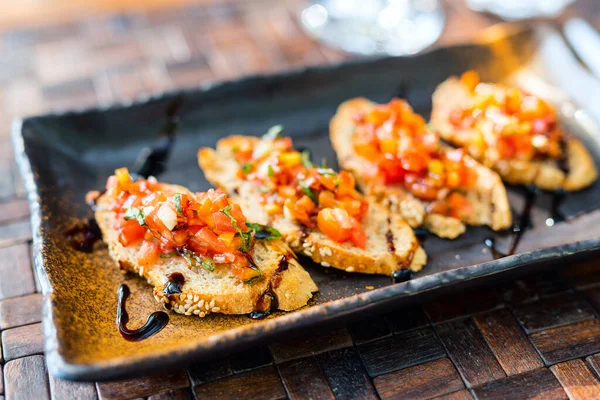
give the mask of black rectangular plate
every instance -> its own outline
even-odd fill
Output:
[[[407,99],[418,112],[428,117],[434,88],[450,75],[476,68],[485,80],[506,81],[517,71],[528,71],[553,83],[543,61],[552,50],[542,46],[549,33],[496,28],[493,40],[478,44],[443,48],[409,58],[384,58],[302,70],[278,75],[249,78],[155,97],[125,105],[29,118],[15,124],[13,138],[20,167],[26,181],[32,213],[35,263],[46,298],[44,324],[49,371],[63,378],[85,380],[110,379],[220,355],[292,331],[397,305],[438,287],[459,287],[471,280],[572,255],[590,255],[600,248],[600,184],[568,196],[559,208],[570,219],[548,228],[551,195],[541,193],[533,208],[533,228],[525,234],[515,255],[494,261],[483,240],[494,235],[500,249],[506,248],[510,239],[508,234],[496,234],[485,228],[471,228],[457,240],[449,241],[429,236],[423,244],[430,258],[427,267],[408,282],[394,285],[388,277],[351,274],[312,264],[307,258],[301,260],[321,290],[308,307],[291,313],[280,313],[260,322],[244,316],[210,316],[204,319],[174,315],[166,330],[145,341],[134,344],[121,339],[114,324],[117,286],[125,280],[133,290],[132,301],[149,312],[160,308],[152,298],[150,288],[139,278],[119,274],[103,246],[92,255],[74,252],[68,245],[64,233],[69,226],[91,215],[83,201],[86,191],[104,187],[106,178],[119,166],[131,167],[141,149],[155,143],[167,107],[176,97],[182,100],[180,133],[161,180],[186,186],[195,191],[210,188],[196,164],[196,150],[202,146],[214,146],[218,139],[229,134],[262,134],[272,125],[281,124],[299,147],[311,150],[315,161],[325,157],[335,168],[336,159],[328,138],[328,123],[340,102],[359,95],[383,103],[398,95]],[[596,125],[581,111],[561,119],[565,127],[584,141],[598,162],[600,158],[600,137]],[[516,220],[523,205],[523,189],[509,188],[511,204]],[[146,314],[131,316],[131,325],[140,325]]]

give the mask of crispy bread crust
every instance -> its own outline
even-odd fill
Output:
[[[154,288],[153,292],[155,299],[159,302],[169,303],[173,311],[181,314],[205,316],[210,313],[237,314],[245,314],[256,310],[258,299],[266,290],[275,275],[279,275],[281,280],[278,286],[273,285],[273,289],[278,299],[278,309],[288,311],[294,310],[306,305],[312,294],[318,290],[308,273],[301,267],[287,244],[282,241],[256,241],[252,255],[255,262],[262,270],[263,276],[260,280],[252,284],[244,284],[231,274],[226,265],[217,265],[215,271],[200,269],[196,272],[190,269],[186,260],[179,255],[160,260],[150,267],[140,267],[136,261],[141,244],[125,247],[118,241],[118,232],[114,229],[116,214],[107,208],[110,199],[105,195],[98,198],[95,216],[109,250],[111,256],[122,270],[133,272],[145,278]],[[185,283],[182,287],[182,293],[168,297],[162,292],[169,275],[179,271],[185,278]],[[288,270],[276,272],[280,259],[285,254],[288,262]],[[185,188],[173,186],[178,192],[188,192]]]
[[[433,97],[433,108],[431,118],[431,124],[443,138],[457,145],[464,145],[472,156],[482,163],[498,172],[504,181],[512,184],[527,185],[532,184],[544,190],[552,190],[563,189],[569,191],[577,191],[589,186],[598,178],[598,173],[592,157],[583,144],[576,138],[567,135],[566,151],[567,157],[568,175],[563,172],[555,160],[536,160],[532,161],[512,160],[504,160],[496,161],[484,154],[479,154],[473,149],[469,149],[468,143],[460,143],[454,127],[449,121],[449,113],[456,107],[469,107],[472,96],[468,90],[462,85],[457,77],[451,77],[437,87]]]
[[[413,227],[424,226],[433,233],[443,238],[454,239],[465,231],[465,224],[474,225],[487,225],[496,231],[508,228],[512,222],[511,212],[505,189],[498,174],[479,164],[475,167],[478,175],[477,182],[474,189],[466,194],[467,198],[475,208],[474,212],[467,216],[461,221],[455,218],[438,215],[427,215],[425,209],[426,203],[418,199],[408,192],[400,185],[386,185],[371,178],[365,169],[366,164],[354,151],[351,140],[351,136],[355,129],[353,118],[357,111],[367,111],[377,105],[364,98],[355,98],[342,103],[330,123],[330,137],[341,166],[353,172],[361,189],[367,193],[376,196],[381,202],[400,214]]]
[[[236,174],[239,168],[231,150],[241,141],[259,141],[257,137],[231,136],[218,141],[216,150],[209,148],[202,148],[198,153],[199,164],[209,182],[225,190],[241,207],[250,220],[265,224],[271,224],[282,233],[286,241],[294,251],[308,256],[325,267],[332,267],[350,272],[391,275],[393,271],[409,267],[414,271],[420,270],[426,262],[426,254],[420,246],[410,227],[403,219],[371,200],[369,210],[363,221],[363,227],[368,238],[365,251],[349,243],[336,243],[318,230],[305,229],[298,223],[285,216],[270,217],[261,206],[260,194],[252,184],[239,179]],[[388,246],[389,237],[393,242],[392,252]]]

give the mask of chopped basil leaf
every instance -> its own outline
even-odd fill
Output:
[[[311,156],[309,151],[308,150],[304,150],[301,154],[301,158],[303,166],[307,168],[312,168],[315,166],[314,165],[311,160]]]
[[[328,167],[329,169],[327,160],[324,156],[322,159],[322,163],[320,164],[322,164],[321,168],[324,169],[328,169]]]
[[[281,233],[275,228],[256,223],[248,223],[247,221],[246,225],[255,232],[254,238],[261,240],[272,240],[281,239],[282,237]]]
[[[314,203],[318,205],[318,200],[317,196],[314,192],[304,181],[300,181],[299,184],[301,186],[302,192],[310,198]]]
[[[268,175],[269,177],[273,177],[274,175],[275,174],[273,169],[271,165],[268,165]]]
[[[162,254],[161,253],[160,258],[170,258],[177,254],[177,253],[175,250],[167,254]]]
[[[250,174],[253,168],[253,164],[251,163],[247,163],[243,165],[242,166],[242,170],[243,170],[245,174]]]
[[[283,131],[283,126],[279,125],[277,125],[272,127],[267,131],[268,132],[261,137],[264,139],[272,139],[272,140],[280,138]]]
[[[258,276],[256,276],[245,281],[244,280],[244,284],[252,284],[261,279],[262,277],[262,273]],[[260,270],[259,271],[260,273]]]
[[[180,193],[176,193],[174,196],[174,200],[177,212],[177,213],[182,214],[183,214],[183,211],[181,203],[181,195]]]
[[[131,220],[135,219],[141,226],[145,226],[146,224],[144,219],[145,217],[143,210],[135,207],[131,207],[126,210],[126,211],[124,216],[125,220]]]
[[[190,251],[184,248],[183,253],[184,257],[188,262],[191,267],[201,267],[206,269],[210,271],[214,271],[215,265],[214,261],[205,257],[201,257]]]
[[[337,176],[338,174],[331,170],[332,169],[322,168],[318,168],[317,171],[320,174],[326,176]]]
[[[254,270],[258,271],[259,275],[251,278],[245,281],[244,280],[244,284],[251,284],[261,279],[263,275],[262,274],[262,270],[253,262],[252,258],[248,258],[249,263],[249,267]]]
[[[218,211],[220,211],[230,219],[233,226],[242,239],[242,245],[239,250],[243,252],[247,252],[252,245],[252,239],[251,232],[244,232],[238,227],[237,220],[233,217],[229,211],[231,210],[231,204]]]

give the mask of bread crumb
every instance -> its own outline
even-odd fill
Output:
[[[369,290],[373,290],[374,288],[374,286],[371,286],[369,285],[364,287]]]

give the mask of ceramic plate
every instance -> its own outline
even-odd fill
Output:
[[[148,314],[162,307],[153,300],[151,287],[138,277],[122,274],[108,256],[106,246],[101,245],[91,255],[71,249],[64,231],[92,214],[84,203],[85,192],[103,187],[107,178],[117,167],[133,165],[140,150],[155,143],[167,109],[176,99],[181,102],[181,125],[172,154],[159,179],[188,186],[197,191],[210,188],[196,164],[196,150],[202,146],[214,146],[218,139],[229,134],[262,134],[272,125],[281,124],[299,147],[310,149],[316,161],[324,157],[335,167],[335,157],[328,138],[328,123],[340,102],[361,95],[382,103],[397,95],[407,98],[417,111],[428,117],[432,92],[446,77],[474,68],[487,80],[500,81],[526,77],[524,83],[547,89],[565,112],[561,123],[589,146],[600,166],[600,135],[586,113],[568,103],[556,84],[568,74],[569,84],[577,80],[579,71],[546,68],[548,58],[555,59],[556,46],[545,46],[552,32],[495,30],[487,43],[445,48],[409,58],[385,58],[295,71],[278,75],[253,77],[137,101],[131,104],[29,118],[15,124],[13,138],[19,164],[26,181],[32,213],[35,263],[45,294],[44,330],[49,371],[62,378],[85,380],[111,379],[220,356],[273,337],[405,303],[436,288],[454,288],[476,279],[516,269],[520,270],[561,257],[589,254],[600,247],[600,184],[565,198],[558,208],[568,221],[551,224],[553,195],[539,194],[532,211],[532,227],[523,237],[515,255],[495,260],[483,240],[494,236],[499,249],[506,249],[512,235],[495,234],[486,228],[471,228],[457,240],[449,241],[429,236],[423,244],[430,258],[427,267],[408,282],[394,285],[388,277],[352,274],[312,264],[308,259],[300,259],[321,290],[308,307],[291,313],[277,313],[264,320],[253,320],[246,316],[210,315],[204,319],[171,314],[170,323],[158,334],[141,342],[124,341],[116,327],[117,289],[124,281],[132,289],[128,304],[131,326],[141,326]],[[517,223],[524,204],[523,189],[509,188],[510,200]]]

